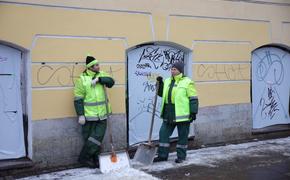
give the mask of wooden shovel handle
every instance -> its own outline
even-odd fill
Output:
[[[156,90],[154,98],[153,107],[152,116],[150,128],[148,142],[148,144],[151,144],[152,133],[153,129],[154,121],[156,106],[157,102],[157,98],[159,86],[159,82],[157,80],[156,85]]]
[[[107,87],[103,86],[105,97],[106,108],[107,118],[108,116],[107,121],[107,123],[109,135],[109,138],[111,146],[111,161],[113,162],[117,162],[117,158],[114,148],[113,141],[112,132],[110,120],[109,116],[109,112],[108,99],[106,88]]]

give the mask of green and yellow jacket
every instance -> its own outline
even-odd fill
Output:
[[[189,78],[182,74],[176,75],[178,76],[168,78],[163,82],[160,83],[160,87],[158,93],[159,96],[162,96],[161,116],[165,121],[174,122],[185,122],[195,120],[196,116],[198,112],[198,100],[197,93],[194,82]]]
[[[80,76],[75,82],[74,93],[74,104],[76,112],[78,116],[84,115],[87,121],[95,121],[107,119],[108,115],[112,113],[110,104],[106,100],[106,96],[104,86],[111,88],[114,84],[114,80],[106,73],[102,71],[96,73],[92,71],[87,69]],[[94,87],[91,83],[93,78],[99,78],[99,81]]]

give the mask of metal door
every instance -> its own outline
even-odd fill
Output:
[[[262,128],[273,125],[284,124],[290,124],[289,111],[289,101],[290,79],[289,81],[290,73],[290,48],[289,50],[269,45],[253,51],[252,56],[252,86],[253,126],[254,129]]]
[[[171,66],[174,62],[179,61],[186,62],[186,53],[181,49],[165,45],[143,45],[129,51],[127,55],[128,59],[128,69],[127,73],[128,81],[128,101],[129,111],[128,115],[129,133],[129,145],[133,145],[148,140],[149,129],[152,115],[153,102],[155,89],[156,77],[160,75],[166,78],[170,77],[170,72]],[[161,98],[158,98],[158,102],[157,102],[155,119],[152,137],[152,140],[158,140],[159,138],[158,133],[163,120],[160,119]],[[176,128],[171,138],[177,137],[177,132]],[[186,67],[191,67],[191,63],[185,63]],[[190,74],[188,70],[185,71]]]
[[[22,157],[26,155],[25,148],[24,138],[23,123],[23,119],[21,97],[21,79],[20,75],[21,69],[21,51],[4,45],[0,45],[0,160],[7,159],[13,159]]]

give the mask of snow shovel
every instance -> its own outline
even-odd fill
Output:
[[[112,133],[111,125],[111,121],[109,117],[108,100],[106,89],[104,86],[105,97],[106,105],[106,109],[108,118],[107,121],[110,145],[111,145],[111,152],[107,153],[103,153],[99,155],[99,157],[100,171],[103,173],[108,173],[112,171],[117,170],[124,168],[129,168],[130,166],[128,153],[125,151],[118,151],[116,152],[114,148]]]
[[[159,83],[157,81],[156,84],[156,91],[153,104],[153,109],[151,123],[149,134],[148,143],[144,143],[139,145],[137,150],[134,156],[134,158],[133,160],[140,163],[144,165],[148,165],[152,164],[153,160],[157,150],[156,146],[151,142],[152,133],[153,129],[155,113],[157,100],[158,91],[159,87]]]

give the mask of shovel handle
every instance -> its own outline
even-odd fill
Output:
[[[112,132],[110,120],[109,115],[108,99],[106,88],[107,87],[103,86],[105,97],[106,108],[107,118],[107,123],[109,135],[109,138],[111,146],[111,151],[112,153],[111,158],[112,156],[111,160],[112,159],[116,158],[116,154],[114,148],[113,141]]]
[[[159,82],[157,80],[156,85],[156,90],[154,98],[153,107],[152,116],[150,128],[148,142],[148,144],[151,144],[152,133],[153,129],[154,121],[156,106],[157,102],[157,98],[159,86]]]

